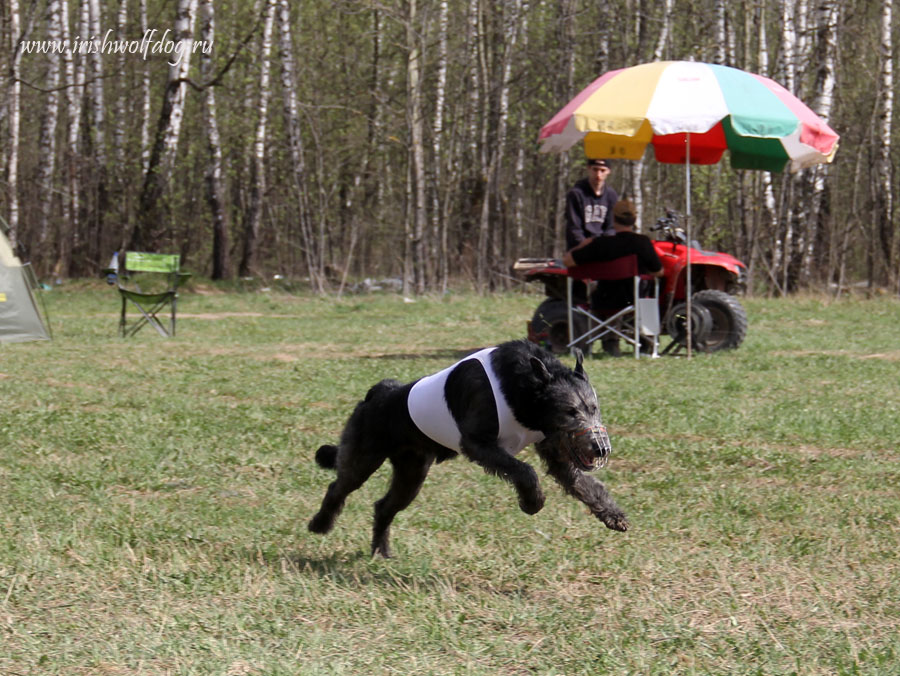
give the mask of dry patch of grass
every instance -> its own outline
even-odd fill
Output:
[[[857,351],[843,350],[797,350],[785,351],[782,350],[771,353],[774,357],[785,356],[801,357],[808,356],[846,357],[865,360],[869,359],[889,361],[891,362],[900,361],[900,350],[895,350],[886,352],[868,353],[861,353]]]

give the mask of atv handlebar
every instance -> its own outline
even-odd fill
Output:
[[[665,216],[659,218],[655,224],[650,229],[651,232],[663,231],[663,240],[680,244],[687,244],[687,237],[685,231],[680,225],[679,220],[681,214],[667,207]],[[695,247],[699,249],[699,244],[695,243]]]
[[[666,215],[659,218],[655,224],[649,229],[652,231],[657,231],[662,230],[667,231],[676,230],[679,226],[679,221],[680,213],[666,207]]]

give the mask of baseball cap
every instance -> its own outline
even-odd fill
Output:
[[[622,225],[633,226],[636,222],[636,208],[630,199],[622,199],[615,203],[613,210],[613,217],[616,222]]]
[[[600,166],[609,168],[608,162],[604,159],[588,158],[586,162],[587,166]]]

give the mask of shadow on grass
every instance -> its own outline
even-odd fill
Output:
[[[400,361],[407,360],[430,359],[450,359],[457,361],[466,357],[483,348],[484,346],[479,347],[456,349],[438,349],[427,351],[403,353],[363,355],[357,358],[364,360],[382,360],[389,361],[396,360]]]
[[[482,585],[465,576],[461,578],[431,566],[432,562],[419,559],[403,559],[399,557],[388,560],[372,557],[365,551],[332,553],[321,557],[314,557],[303,554],[245,549],[235,553],[235,557],[251,565],[263,567],[287,577],[294,575],[316,578],[322,582],[351,587],[370,586],[407,592],[418,591],[434,593],[449,589],[463,591],[476,589],[482,593],[486,591]],[[519,582],[511,586],[507,584],[489,591],[501,596],[529,596],[533,591],[525,584]]]

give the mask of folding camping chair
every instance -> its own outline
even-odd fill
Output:
[[[175,254],[159,254],[139,252],[127,252],[118,270],[117,285],[122,301],[119,329],[122,337],[134,336],[143,326],[149,324],[163,337],[175,336],[177,291],[180,284],[190,277],[190,273],[181,272],[179,268],[179,256]],[[140,314],[129,326],[126,314],[129,302],[136,306]],[[168,308],[170,316],[168,329],[160,320],[158,315]],[[140,282],[145,285],[141,288]]]
[[[633,254],[608,261],[589,263],[569,268],[567,278],[567,297],[569,336],[568,346],[572,351],[577,344],[590,345],[603,337],[613,335],[624,340],[634,347],[635,358],[639,358],[641,349],[641,336],[649,337],[652,342],[652,357],[657,358],[660,328],[658,300],[658,278],[646,275],[642,276],[639,272],[637,256]],[[586,282],[623,280],[633,278],[633,298],[630,304],[616,311],[610,316],[601,318],[589,309],[573,303],[573,289],[574,279]],[[573,317],[576,313],[587,318],[587,331],[575,337]],[[642,279],[653,280],[653,294],[649,297],[641,297],[640,287]],[[622,320],[623,329],[619,329],[619,320]]]

